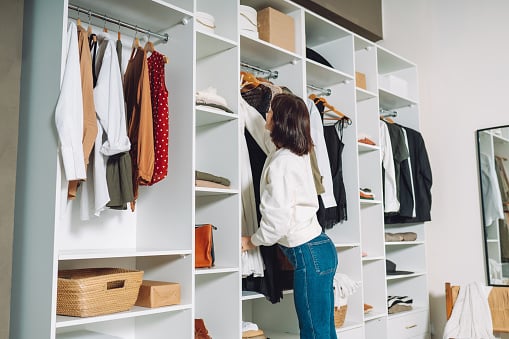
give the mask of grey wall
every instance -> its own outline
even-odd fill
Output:
[[[15,181],[16,173],[16,159],[18,132],[19,95],[21,60],[22,21],[23,13],[23,0],[2,0],[2,9],[0,13],[0,31],[2,35],[2,44],[4,51],[0,59],[0,107],[1,116],[0,133],[0,193],[0,242],[0,339],[8,338],[9,328],[10,302],[11,274],[12,248],[14,209]]]

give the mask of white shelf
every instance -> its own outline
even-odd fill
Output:
[[[122,21],[133,24],[156,33],[163,31],[171,27],[182,24],[182,20],[192,16],[192,9],[191,4],[187,4],[186,0],[172,1],[174,3],[179,2],[182,7],[176,6],[164,1],[153,1],[145,0],[141,1],[135,0],[110,0],[106,1],[98,0],[71,0],[69,3],[85,9],[90,9],[98,13],[108,15]],[[81,12],[80,16],[83,21],[88,20],[86,12]],[[100,23],[101,28],[103,24],[103,21],[96,19],[92,19],[92,24],[95,20]],[[129,35],[133,36],[135,32],[129,31]]]
[[[417,272],[410,274],[392,275],[387,275],[386,278],[388,281],[391,280],[406,279],[421,276],[426,275],[426,273],[424,272]]]
[[[238,115],[209,107],[201,105],[196,105],[196,126],[202,126],[222,122],[238,119]]]
[[[397,109],[405,107],[411,107],[417,104],[417,102],[407,98],[399,96],[399,95],[388,90],[381,88],[379,90],[379,98],[381,107],[388,110]]]
[[[199,187],[195,187],[196,196],[202,196],[223,195],[228,195],[237,194],[240,192],[236,189],[227,189],[215,188]]]
[[[196,53],[197,61],[207,57],[236,47],[237,43],[231,40],[212,33],[201,31],[197,31],[196,34]]]
[[[191,250],[186,249],[176,250],[140,249],[86,249],[82,250],[64,250],[59,252],[58,259],[61,260],[69,260],[92,259],[114,258],[135,257],[162,256],[184,256],[192,254]]]
[[[214,266],[210,268],[199,268],[195,269],[195,274],[198,275],[218,274],[222,273],[226,273],[239,272],[239,269],[235,267],[228,267]]]
[[[358,87],[356,87],[356,98],[357,102],[361,102],[367,100],[378,97],[377,96],[377,94],[366,90]]]
[[[64,316],[57,315],[56,320],[56,328],[72,327],[81,325],[101,322],[114,320],[131,318],[155,314],[174,312],[188,309],[192,309],[193,305],[189,304],[178,305],[155,308],[147,308],[135,306],[129,311],[119,312],[111,314],[84,318]]]
[[[269,43],[262,40],[256,39],[243,35],[240,36],[241,61],[260,68],[269,70],[273,68],[288,64],[302,59],[301,56]]]
[[[337,84],[346,83],[353,80],[352,76],[345,73],[322,64],[317,62],[313,60],[307,59],[306,61],[307,83],[318,87],[326,87]]]

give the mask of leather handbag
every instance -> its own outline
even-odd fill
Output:
[[[211,224],[200,224],[195,226],[195,268],[209,268],[213,266],[215,261],[214,245],[213,238],[213,230],[217,228]]]
[[[197,339],[212,339],[210,335],[209,336],[208,331],[205,325],[204,320],[200,318],[201,319],[194,319],[195,330],[194,331],[194,338]]]

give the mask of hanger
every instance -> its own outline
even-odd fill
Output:
[[[243,71],[240,72],[241,78],[241,91],[247,91],[257,87],[261,84],[261,81],[253,74],[249,72]]]
[[[87,30],[89,36],[90,35],[92,34],[91,17],[91,10],[89,10],[88,17],[88,26]]]
[[[80,13],[80,9],[78,6],[77,10],[77,14],[78,16],[76,21],[76,25],[79,27],[81,27],[82,23],[81,25]]]
[[[120,41],[121,41],[121,37],[120,26],[120,20],[118,20],[118,25],[117,40]]]
[[[136,25],[135,32],[135,36],[133,41],[133,45],[132,47],[136,49],[140,47],[140,45],[139,40],[137,36],[138,30]]]
[[[103,28],[103,32],[107,33],[108,31],[107,26],[106,28],[106,23],[107,21],[105,17]]]
[[[351,121],[352,120],[343,113],[338,110],[333,106],[329,104],[325,98],[321,97],[319,97],[315,94],[311,94],[310,93],[309,98],[315,102],[318,101],[322,102],[322,104],[328,109],[323,112],[324,113],[332,112],[335,113],[337,117],[325,117],[322,119],[327,120],[346,120],[350,125]]]
[[[149,34],[148,39],[144,47],[145,52],[148,53],[148,52],[152,53],[155,51],[155,47],[153,43],[153,42],[150,41],[150,36]],[[169,61],[166,55],[163,55],[163,59],[165,63],[169,63],[167,62]]]
[[[395,123],[393,119],[389,117],[382,117],[382,116],[379,118],[387,123],[393,124]]]
[[[397,112],[395,111],[391,111],[381,108],[379,110],[380,115],[380,119],[388,123],[393,124],[395,123],[393,119],[390,117],[394,117],[397,116]]]

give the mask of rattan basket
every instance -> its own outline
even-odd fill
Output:
[[[337,328],[343,326],[346,316],[347,309],[347,305],[342,305],[344,306],[336,307],[334,309],[334,319],[335,327]]]
[[[119,268],[88,268],[84,269],[64,270],[58,271],[57,296],[57,315],[63,315],[81,317],[87,317],[129,310],[134,304],[137,298],[140,286],[143,279],[144,271],[131,270]]]

